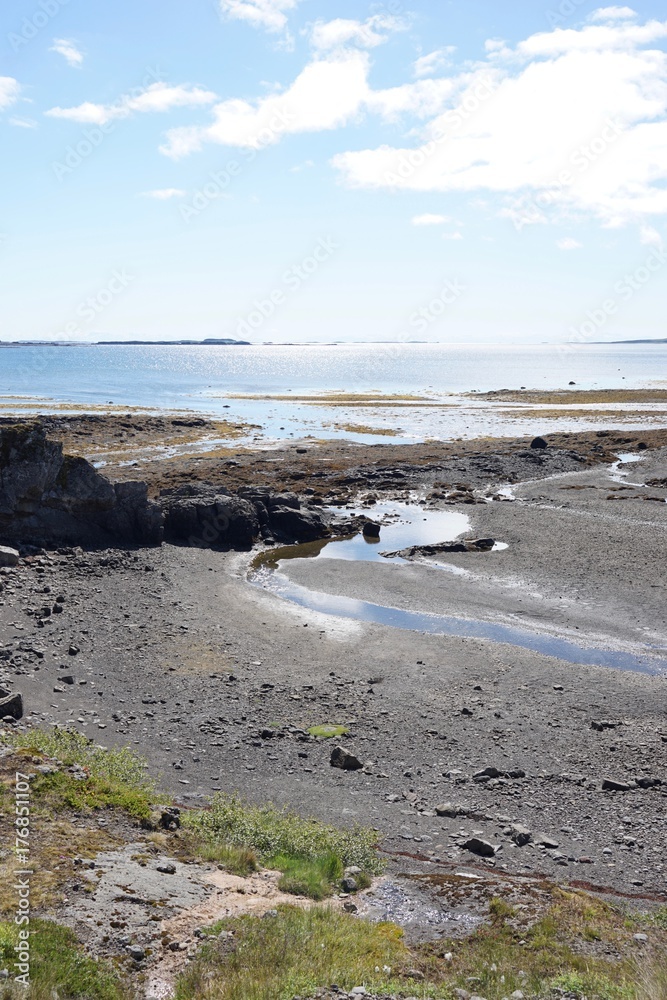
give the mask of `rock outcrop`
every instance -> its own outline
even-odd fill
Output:
[[[187,484],[161,493],[159,500],[165,519],[165,538],[169,541],[196,547],[214,548],[224,546],[244,548],[251,547],[260,530],[260,523],[254,506],[246,499],[228,494],[223,490],[214,486]]]
[[[44,429],[34,423],[0,427],[0,541],[37,545],[80,545],[88,547],[131,544],[154,545],[161,543],[163,519],[159,506],[147,498],[147,485],[140,482],[111,483],[83,458],[63,455],[62,445],[47,439]]]

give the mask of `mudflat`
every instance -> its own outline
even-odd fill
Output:
[[[372,514],[378,503],[398,502],[468,515],[468,539],[493,538],[507,547],[475,552],[405,552],[401,561],[296,558],[279,564],[278,573],[304,591],[513,630],[540,638],[540,650],[507,640],[508,633],[438,634],[330,614],[299,605],[272,592],[271,573],[254,580],[251,568],[259,550],[241,552],[163,545],[158,548],[95,551],[67,548],[24,555],[17,567],[1,569],[0,620],[3,634],[0,685],[22,690],[29,722],[70,724],[105,744],[129,744],[146,756],[165,787],[187,806],[218,789],[283,804],[342,825],[358,822],[378,827],[385,851],[419,856],[455,868],[463,862],[658,898],[665,894],[667,774],[665,559],[667,552],[667,434],[610,432],[548,436],[547,449],[531,449],[526,439],[393,446],[297,443],[290,448],[145,460],[132,468],[111,462],[103,470],[114,478],[145,478],[153,494],[189,479],[237,488],[250,483],[291,490],[313,503]],[[335,743],[357,756],[364,766],[352,772],[330,766]],[[593,662],[574,662],[548,651],[560,640],[592,653]],[[617,669],[594,661],[607,651],[643,660],[639,669]],[[309,734],[309,728],[333,724],[348,730],[331,739]],[[462,846],[474,837],[494,847],[485,859]],[[61,613],[41,615],[58,598]],[[617,463],[626,452],[641,461]]]

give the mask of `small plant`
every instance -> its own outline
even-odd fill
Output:
[[[283,872],[277,888],[294,895],[307,897],[321,901],[332,894],[334,885],[343,875],[343,864],[338,856],[330,852],[321,857],[311,859],[297,858],[286,855],[278,855],[267,862],[269,866]]]

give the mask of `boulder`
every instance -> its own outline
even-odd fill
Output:
[[[290,506],[280,506],[269,507],[269,524],[276,538],[285,542],[304,542],[313,541],[327,537],[330,533],[328,528],[319,512],[307,509],[296,509]]]
[[[17,692],[0,699],[0,718],[10,717],[16,720],[20,720],[23,715],[23,706],[22,695]]]
[[[93,547],[133,544],[156,545],[162,541],[162,516],[158,506],[147,498],[147,485],[139,482],[112,483],[83,458],[63,455],[62,445],[47,439],[44,428],[37,424],[17,424],[0,427],[0,535],[4,540],[39,545],[78,545]]]
[[[19,553],[16,549],[9,547],[0,545],[0,567],[13,567],[17,565],[19,560]]]
[[[254,506],[249,500],[227,494],[223,489],[204,484],[200,485],[188,484],[168,490],[160,494],[159,500],[164,516],[165,538],[170,541],[197,547],[213,548],[227,546],[242,548],[251,547],[260,530],[259,520]]]
[[[539,436],[534,438],[531,442],[530,447],[532,449],[546,449],[548,446],[548,444],[544,438]]]
[[[335,746],[331,753],[330,766],[345,770],[358,770],[362,768],[363,764],[354,754],[350,753],[340,746]]]
[[[381,528],[379,524],[375,522],[368,521],[364,523],[362,530],[364,536],[372,538],[380,538]]]
[[[483,857],[492,857],[496,854],[497,848],[489,842],[478,837],[472,837],[462,844],[463,849],[470,851],[470,852]]]

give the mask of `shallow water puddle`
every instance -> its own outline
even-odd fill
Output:
[[[452,540],[469,529],[469,517],[459,512],[424,511],[415,505],[393,503],[374,506],[372,519],[382,523],[380,539],[367,539],[360,533],[351,538],[286,546],[264,554],[256,561],[249,577],[251,583],[301,607],[332,616],[429,634],[486,639],[518,646],[573,663],[604,666],[652,674],[667,673],[666,647],[654,647],[656,655],[637,655],[623,651],[581,645],[566,639],[488,621],[402,609],[338,595],[319,592],[292,581],[279,570],[281,561],[302,558],[319,558],[387,562],[409,564],[400,557],[383,558],[382,553],[417,544],[430,544]],[[436,570],[460,568],[444,563],[429,563]],[[505,543],[496,543],[494,549],[506,548]]]

